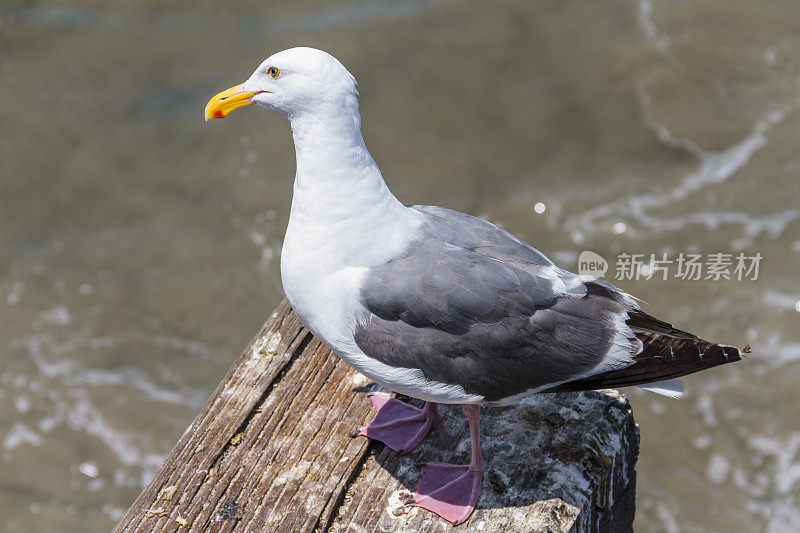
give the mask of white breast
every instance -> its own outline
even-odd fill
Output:
[[[417,223],[415,214],[397,202],[393,197],[384,199],[381,194],[363,188],[335,187],[306,187],[299,179],[295,186],[291,213],[281,257],[281,271],[284,290],[296,313],[306,326],[343,357],[353,348],[353,330],[367,312],[360,302],[361,281],[370,267],[382,264],[402,253],[414,236]]]

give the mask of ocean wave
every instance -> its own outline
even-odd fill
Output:
[[[743,235],[733,243],[738,248],[744,248],[752,244],[755,238],[765,234],[774,239],[779,237],[791,222],[800,218],[800,208],[789,208],[759,216],[739,211],[710,211],[681,214],[671,211],[668,217],[655,216],[652,212],[693,197],[703,189],[726,182],[748,164],[753,154],[767,144],[767,134],[771,128],[785,120],[793,112],[793,107],[788,105],[767,113],[755,123],[748,135],[726,149],[718,152],[705,150],[692,140],[674,136],[666,127],[655,119],[650,111],[651,98],[646,89],[647,81],[636,84],[645,123],[665,145],[685,150],[698,160],[696,169],[683,177],[677,185],[656,192],[624,194],[607,203],[568,217],[563,222],[564,229],[574,232],[593,234],[621,220],[630,220],[633,224],[626,224],[626,236],[633,238],[642,237],[646,232],[657,233],[680,230],[697,224],[713,230],[725,225],[742,225]]]

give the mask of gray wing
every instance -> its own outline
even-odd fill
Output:
[[[413,206],[426,217],[425,236],[389,264],[370,270],[360,296],[371,316],[355,330],[356,343],[367,355],[393,367],[418,368],[432,381],[462,386],[467,393],[480,395],[490,402],[525,392],[591,375],[594,368],[608,370],[632,363],[630,356],[642,347],[625,322],[631,304],[629,298],[606,283],[582,283],[578,277],[558,267],[520,239],[483,220],[443,208]]]

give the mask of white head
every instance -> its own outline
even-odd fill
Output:
[[[356,80],[338,60],[324,51],[305,47],[298,47],[285,50],[274,54],[261,63],[248,80],[216,95],[209,102],[205,110],[205,118],[223,118],[238,108],[254,104],[279,111],[290,119],[309,114],[317,116],[348,111],[356,115],[358,107]]]

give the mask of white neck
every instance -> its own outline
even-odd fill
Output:
[[[394,199],[384,182],[379,169],[366,149],[360,130],[360,118],[357,111],[331,106],[312,114],[289,115],[296,153],[297,164],[294,202],[307,199],[307,195],[323,195],[329,200],[338,199],[344,201],[348,199],[361,200],[358,194],[353,199],[348,192],[358,192],[367,189],[381,193],[382,197]]]
[[[360,130],[360,117],[355,103],[348,106],[332,105],[309,114],[289,115],[296,150],[297,166],[290,220],[283,253],[301,250],[308,252],[313,248],[319,255],[318,260],[353,266],[368,266],[376,261],[375,254],[367,251],[372,243],[387,243],[387,249],[394,242],[407,241],[407,236],[416,224],[416,215],[395,198],[385,183],[380,171],[365,146]]]

